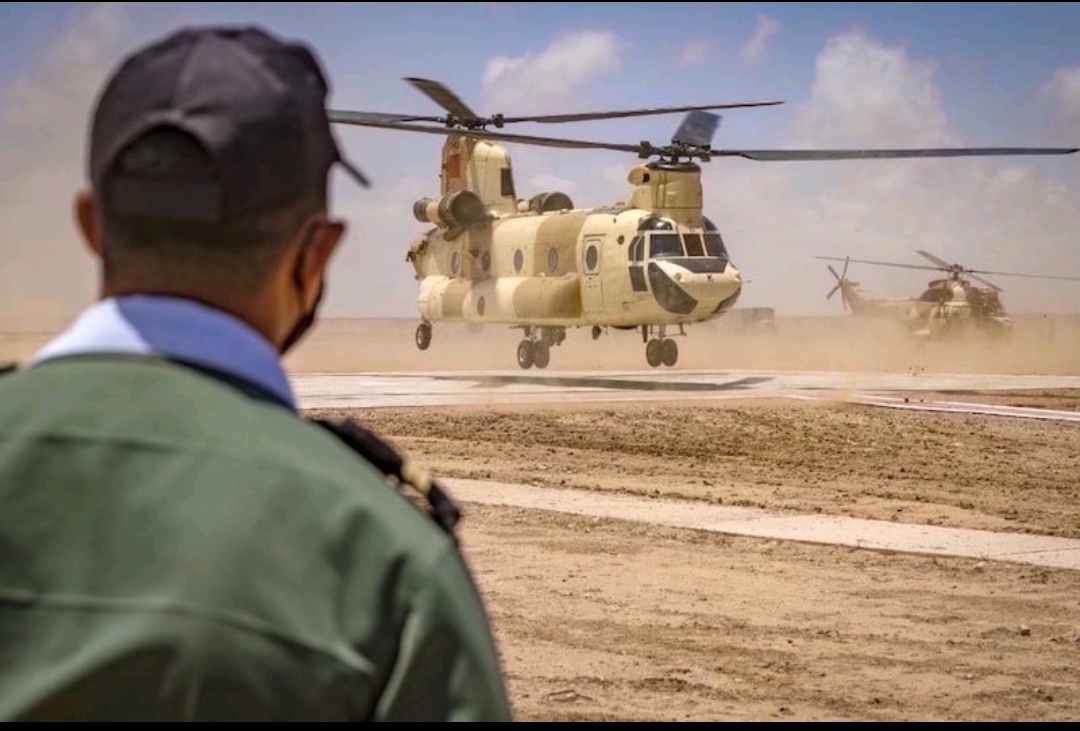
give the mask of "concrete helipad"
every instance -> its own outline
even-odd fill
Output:
[[[484,371],[465,372],[314,374],[294,375],[292,380],[303,408],[349,408],[545,402],[616,402],[689,398],[700,400],[763,398],[839,399],[875,406],[934,411],[959,411],[992,415],[1080,422],[1080,413],[943,401],[904,401],[904,391],[965,391],[1080,388],[1080,377],[903,373],[796,372],[776,371],[647,371],[587,372]]]
[[[1080,570],[1080,541],[1066,538],[896,523],[835,516],[780,514],[749,508],[719,506],[695,501],[656,499],[578,490],[447,478],[445,482],[455,500],[466,506],[470,503],[517,508],[546,510],[589,517],[622,520],[734,535],[805,542],[902,553],[958,557],[1029,564],[1047,567]]]
[[[551,372],[489,371],[483,372],[310,374],[291,377],[302,408],[360,408],[470,404],[621,402],[645,400],[763,398],[830,399],[890,408],[971,413],[991,416],[1042,419],[1080,423],[1080,413],[951,401],[926,401],[904,395],[916,391],[972,391],[1080,388],[1080,377],[945,374],[749,371],[699,371]],[[848,546],[874,550],[1015,562],[1080,570],[1080,541],[1054,537],[959,529],[818,515],[776,514],[759,510],[589,492],[467,480],[445,480],[460,502],[545,510],[746,536]]]

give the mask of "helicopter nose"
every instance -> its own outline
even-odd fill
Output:
[[[705,259],[699,260],[688,259],[676,262],[672,261],[658,261],[659,268],[672,284],[698,303],[695,310],[714,311],[724,303],[734,301],[742,290],[741,272],[729,262]]]

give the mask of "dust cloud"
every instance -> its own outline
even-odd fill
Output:
[[[777,317],[775,333],[740,329],[734,319],[687,327],[687,337],[677,337],[681,356],[675,370],[720,369],[821,370],[852,372],[925,372],[1080,375],[1080,317],[1017,318],[1011,342],[994,344],[973,340],[950,343],[924,343],[911,340],[897,323],[842,317]],[[492,370],[518,370],[515,353],[521,333],[504,326],[435,323],[431,348],[420,352],[414,343],[415,319],[362,320],[334,319],[321,322],[285,363],[292,372]],[[650,371],[640,333],[611,330],[594,343],[587,328],[568,329],[566,342],[552,349],[551,363],[543,373],[571,371],[630,370]]]

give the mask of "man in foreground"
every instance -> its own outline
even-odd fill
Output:
[[[314,321],[328,264],[346,229],[328,215],[328,173],[337,163],[362,183],[364,179],[340,154],[325,114],[326,83],[314,55],[254,29],[183,30],[127,58],[102,92],[93,118],[89,154],[91,189],[77,195],[76,218],[87,245],[102,263],[101,299],[25,367],[0,377],[0,720],[174,721],[511,720],[500,664],[480,595],[452,536],[390,486],[384,474],[331,433],[300,418],[280,360]]]

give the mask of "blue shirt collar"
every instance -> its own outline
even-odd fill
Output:
[[[278,353],[265,338],[240,320],[222,311],[188,300],[169,297],[136,295],[101,300],[82,312],[72,325],[32,357],[29,366],[63,356],[96,353],[132,353],[171,358],[222,371],[266,389],[295,411],[296,405],[292,388],[280,362]]]

